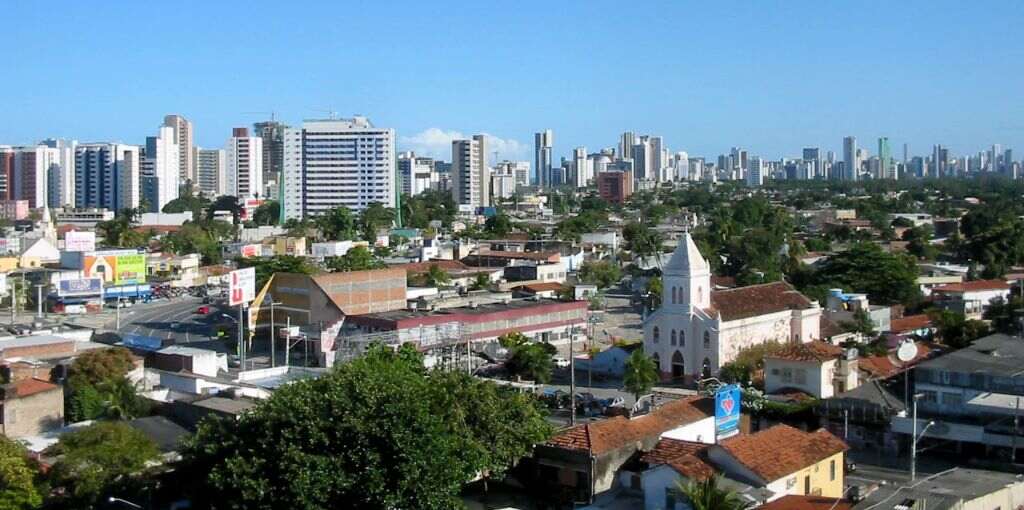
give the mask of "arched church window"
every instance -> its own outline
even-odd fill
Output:
[[[671,371],[673,379],[679,379],[685,377],[685,366],[684,359],[680,352],[676,351],[673,355],[671,361]]]
[[[659,327],[655,326],[652,333],[653,339],[653,343],[658,343],[660,339],[660,332]]]
[[[677,343],[677,333],[675,329],[674,328],[671,332],[670,344],[674,347]]]
[[[703,335],[703,347],[706,349],[710,349],[710,344],[711,342],[710,337],[710,333],[706,330]]]
[[[704,358],[702,365],[702,377],[707,378],[711,377],[710,362],[708,358]]]

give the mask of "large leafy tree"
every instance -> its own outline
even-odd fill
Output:
[[[0,510],[26,510],[40,507],[42,501],[42,497],[35,483],[36,471],[28,459],[27,452],[22,446],[4,436],[0,436]]]
[[[45,452],[58,458],[51,474],[52,483],[66,495],[61,498],[66,508],[97,508],[103,497],[126,485],[127,479],[137,476],[146,468],[148,463],[159,458],[159,452],[155,444],[143,434],[122,422],[99,422],[88,427],[64,434],[58,443]]]
[[[457,206],[451,193],[440,190],[427,190],[413,197],[406,195],[401,196],[403,225],[412,228],[428,228],[430,221],[441,221],[443,226],[450,226],[456,217]]]
[[[390,228],[395,220],[395,213],[394,209],[386,208],[380,203],[375,202],[368,205],[361,213],[359,217],[359,224],[363,239],[371,243],[375,241],[377,236],[377,232],[383,229]]]
[[[623,380],[624,389],[632,393],[638,401],[640,396],[649,391],[658,380],[658,369],[653,359],[645,354],[642,349],[637,348],[630,354],[625,363],[625,370]]]
[[[257,288],[262,288],[269,280],[272,275],[276,273],[285,273],[316,274],[320,270],[310,262],[308,258],[289,255],[279,255],[274,257],[264,258],[248,258],[238,259],[238,264],[240,268],[251,267],[255,267],[257,280]]]
[[[555,351],[555,347],[545,343],[525,343],[509,349],[509,356],[506,362],[506,368],[510,374],[516,375],[540,383],[550,382],[554,365],[552,357]]]
[[[607,261],[586,261],[579,270],[579,276],[582,281],[589,284],[597,285],[601,290],[612,286],[618,283],[621,278],[621,272],[617,265]]]
[[[992,329],[999,332],[1007,334],[1019,334],[1024,326],[1024,300],[1019,296],[1013,296],[1008,300],[1001,298],[997,298],[991,301],[984,314],[984,319],[990,322]]]
[[[232,215],[232,223],[238,225],[241,214],[242,206],[237,196],[224,195],[216,198],[207,208],[207,221],[213,220],[214,216],[217,211],[229,211]]]
[[[145,412],[145,404],[136,394],[135,387],[125,376],[135,367],[131,353],[121,346],[88,351],[77,357],[70,365],[68,375],[66,405],[68,417],[73,421],[90,420],[100,418],[132,418]]]
[[[904,254],[894,254],[888,253],[875,243],[862,242],[853,244],[847,251],[836,254],[827,259],[815,275],[814,280],[820,285],[841,288],[850,292],[866,293],[872,302],[885,305],[902,304],[914,304],[919,300],[920,294],[916,284],[917,270],[915,260]]]
[[[384,268],[385,264],[364,246],[357,246],[348,250],[345,255],[338,257],[327,257],[324,262],[326,267],[333,271],[357,271]]]
[[[347,207],[343,206],[339,206],[328,210],[313,219],[313,222],[320,231],[322,239],[327,240],[353,240],[357,238],[358,223],[357,219]]]
[[[946,310],[934,310],[929,315],[936,328],[936,334],[945,344],[958,349],[970,345],[973,341],[990,333],[988,325],[982,321],[967,318],[962,314]]]
[[[280,202],[273,200],[267,200],[257,208],[253,214],[252,221],[257,225],[274,225],[278,224],[280,217]]]
[[[196,478],[186,486],[198,507],[218,509],[422,508],[427,509],[459,507],[458,492],[463,484],[481,474],[500,474],[549,435],[549,428],[533,396],[520,395],[466,375],[425,370],[421,356],[408,346],[395,352],[373,346],[366,355],[319,378],[289,384],[238,420],[210,419],[203,422],[185,450],[183,471]]]
[[[502,212],[499,213],[492,216],[487,219],[484,226],[487,235],[493,239],[502,239],[512,232],[513,228],[512,222],[508,216]]]

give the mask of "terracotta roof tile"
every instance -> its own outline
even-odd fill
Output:
[[[858,369],[867,373],[870,377],[875,378],[883,379],[891,377],[901,372],[905,369],[915,365],[933,356],[936,351],[934,344],[923,342],[916,342],[918,350],[917,356],[905,364],[897,360],[893,352],[881,355],[858,358]]]
[[[844,349],[838,346],[832,345],[828,343],[819,341],[814,341],[805,343],[791,343],[784,346],[780,351],[767,355],[766,358],[780,359],[792,361],[803,361],[808,362],[813,361],[822,362],[828,360],[835,359],[842,355]]]
[[[547,445],[566,449],[588,451],[593,454],[601,454],[652,437],[658,437],[663,433],[683,425],[695,422],[714,415],[713,399],[706,397],[693,397],[668,403],[646,415],[631,419],[619,416],[577,426],[563,431],[548,441]]]
[[[973,281],[943,285],[933,288],[931,292],[937,292],[941,293],[946,292],[952,293],[969,292],[993,290],[1009,290],[1010,286],[1005,280],[977,280]]]
[[[17,398],[21,398],[44,392],[53,390],[58,388],[57,385],[37,379],[24,379],[14,383],[4,386],[4,399]]]
[[[852,509],[852,504],[846,501],[835,498],[831,498],[820,496],[811,496],[789,495],[758,507],[754,510],[848,510]]]
[[[767,482],[775,481],[841,452],[845,451],[849,448],[843,441],[824,429],[809,433],[784,424],[780,424],[750,435],[740,435],[725,440],[719,445],[738,461]]]
[[[899,333],[913,331],[925,328],[931,327],[932,323],[930,317],[925,314],[919,314],[891,320],[890,329],[891,331]]]
[[[731,321],[793,309],[806,309],[812,306],[811,300],[806,297],[785,281],[770,283],[717,291],[711,293],[712,308],[722,314],[723,321]]]
[[[716,470],[707,460],[706,452],[709,445],[701,443],[666,438],[662,438],[658,443],[655,448],[643,455],[640,460],[651,465],[668,465],[687,478],[697,481],[703,481],[715,475]]]

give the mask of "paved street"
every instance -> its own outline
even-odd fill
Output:
[[[209,340],[215,324],[229,321],[221,316],[222,311],[211,304],[211,314],[200,315],[195,312],[202,304],[202,299],[188,296],[166,300],[160,300],[146,304],[138,304],[120,310],[120,329],[117,328],[116,310],[105,308],[102,313],[68,318],[65,322],[94,328],[98,331],[115,331],[121,334],[132,334],[173,340],[175,344],[185,344]]]

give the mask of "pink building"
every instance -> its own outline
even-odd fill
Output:
[[[29,210],[29,200],[0,200],[0,219],[12,221],[27,219]]]

